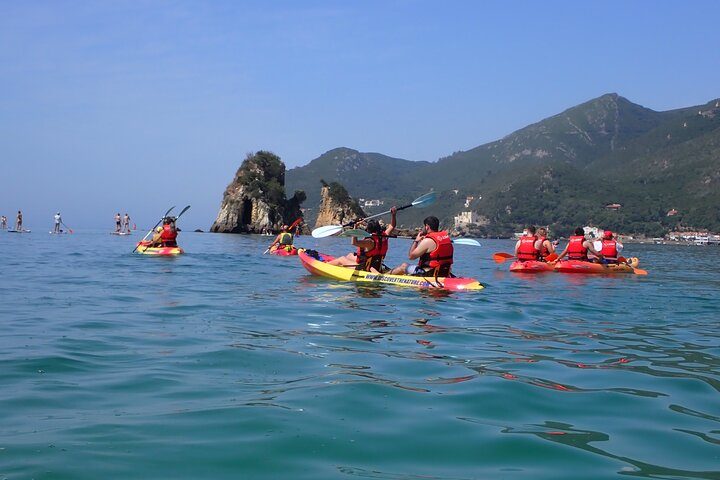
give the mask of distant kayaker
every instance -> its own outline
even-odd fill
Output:
[[[355,267],[361,270],[377,273],[382,273],[385,269],[383,262],[388,250],[388,238],[394,231],[396,224],[397,207],[393,206],[390,211],[391,215],[391,222],[384,230],[380,223],[376,220],[372,220],[368,221],[365,229],[371,236],[360,240],[356,237],[351,237],[351,245],[357,247],[357,251],[335,259],[327,263],[331,265],[351,267]]]
[[[162,222],[162,226],[157,228],[156,232],[152,240],[152,247],[177,247],[177,229],[175,223],[175,217],[165,217]]]
[[[604,259],[608,263],[618,263],[618,258],[623,247],[621,243],[615,239],[613,232],[609,230],[605,230],[603,236],[601,253]]]
[[[418,259],[418,265],[409,265],[405,263],[393,269],[390,273],[395,274],[404,274],[441,277],[451,276],[451,267],[453,263],[453,245],[448,232],[439,230],[439,219],[433,215],[424,219],[422,228],[411,245],[408,254],[410,260]]]
[[[115,215],[116,231],[118,233],[122,232],[121,231],[122,225],[122,219],[120,214],[119,212]]]
[[[560,260],[566,256],[571,260],[589,261],[588,257],[588,253],[591,253],[602,259],[603,255],[594,248],[592,241],[586,239],[583,227],[580,227],[575,230],[574,235],[569,238],[569,241],[567,246],[553,263]]]
[[[515,255],[519,261],[537,261],[541,259],[541,249],[543,242],[536,234],[536,228],[534,225],[530,225],[525,228],[522,236],[520,238],[516,243],[515,248]]]
[[[19,232],[23,231],[23,215],[21,211],[19,210],[17,214],[16,221],[15,230]]]
[[[280,232],[268,248],[268,250],[273,251],[284,247],[287,251],[291,251],[293,247],[293,235],[289,231],[288,225],[283,225]]]
[[[537,230],[538,239],[541,243],[539,248],[540,252],[540,259],[544,260],[551,254],[555,253],[555,243],[553,243],[548,239],[547,230],[545,227],[539,227]]]
[[[127,232],[127,233],[131,233],[130,220],[130,218],[128,214],[126,212],[123,218],[123,225]],[[121,229],[122,231],[122,226]]]
[[[60,233],[62,232],[61,227],[62,219],[59,211],[54,216],[54,228],[53,233]]]

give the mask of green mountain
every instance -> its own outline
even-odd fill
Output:
[[[288,185],[294,185],[297,178],[303,178],[303,188],[310,193],[320,187],[306,187],[324,177],[344,183],[351,195],[379,198],[388,202],[407,201],[432,188],[440,192],[438,204],[429,210],[403,211],[403,223],[418,223],[426,214],[434,214],[450,225],[454,214],[472,209],[490,222],[478,229],[481,234],[506,235],[527,223],[549,224],[557,234],[564,234],[577,225],[595,224],[625,232],[655,236],[674,228],[705,228],[720,231],[720,103],[716,99],[704,105],[663,112],[657,112],[635,104],[616,94],[607,94],[517,131],[499,140],[443,158],[433,163],[389,159],[378,154],[363,154],[347,149],[338,149],[358,156],[373,155],[380,164],[365,164],[363,168],[376,170],[382,180],[365,173],[344,178],[330,176],[335,172],[347,170],[351,164],[335,153],[332,168],[322,167],[331,164],[324,157],[334,150],[307,165],[288,172]],[[612,202],[623,205],[617,212],[604,207]],[[467,195],[476,198],[467,209],[464,205]],[[666,216],[671,209],[678,209],[678,215]]]

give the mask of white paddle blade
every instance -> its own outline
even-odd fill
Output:
[[[318,227],[312,231],[312,236],[315,238],[323,238],[334,235],[338,233],[342,232],[343,228],[341,225],[327,225],[329,226]]]
[[[477,240],[473,239],[461,238],[457,238],[459,239],[454,239],[452,240],[453,244],[464,245],[480,247],[482,245]]]
[[[433,191],[419,197],[412,202],[412,206],[417,207],[425,207],[435,203],[436,199],[436,192]]]

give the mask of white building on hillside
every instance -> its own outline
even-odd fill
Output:
[[[479,220],[479,216],[475,212],[469,211],[460,212],[460,213],[454,217],[454,224],[456,228],[457,228],[471,224],[477,224]]]

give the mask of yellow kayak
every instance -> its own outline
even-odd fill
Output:
[[[481,290],[485,287],[473,278],[449,277],[439,277],[427,276],[379,274],[345,267],[330,265],[326,263],[335,257],[324,254],[317,254],[317,258],[308,254],[305,250],[299,249],[298,255],[304,267],[312,274],[343,281],[349,281],[366,284],[387,284],[428,289],[437,289],[453,291],[476,291]]]
[[[184,253],[184,251],[181,247],[177,246],[173,247],[152,247],[148,246],[150,242],[139,242],[137,248],[136,252],[142,254],[148,255],[167,256],[174,256],[179,255]]]

